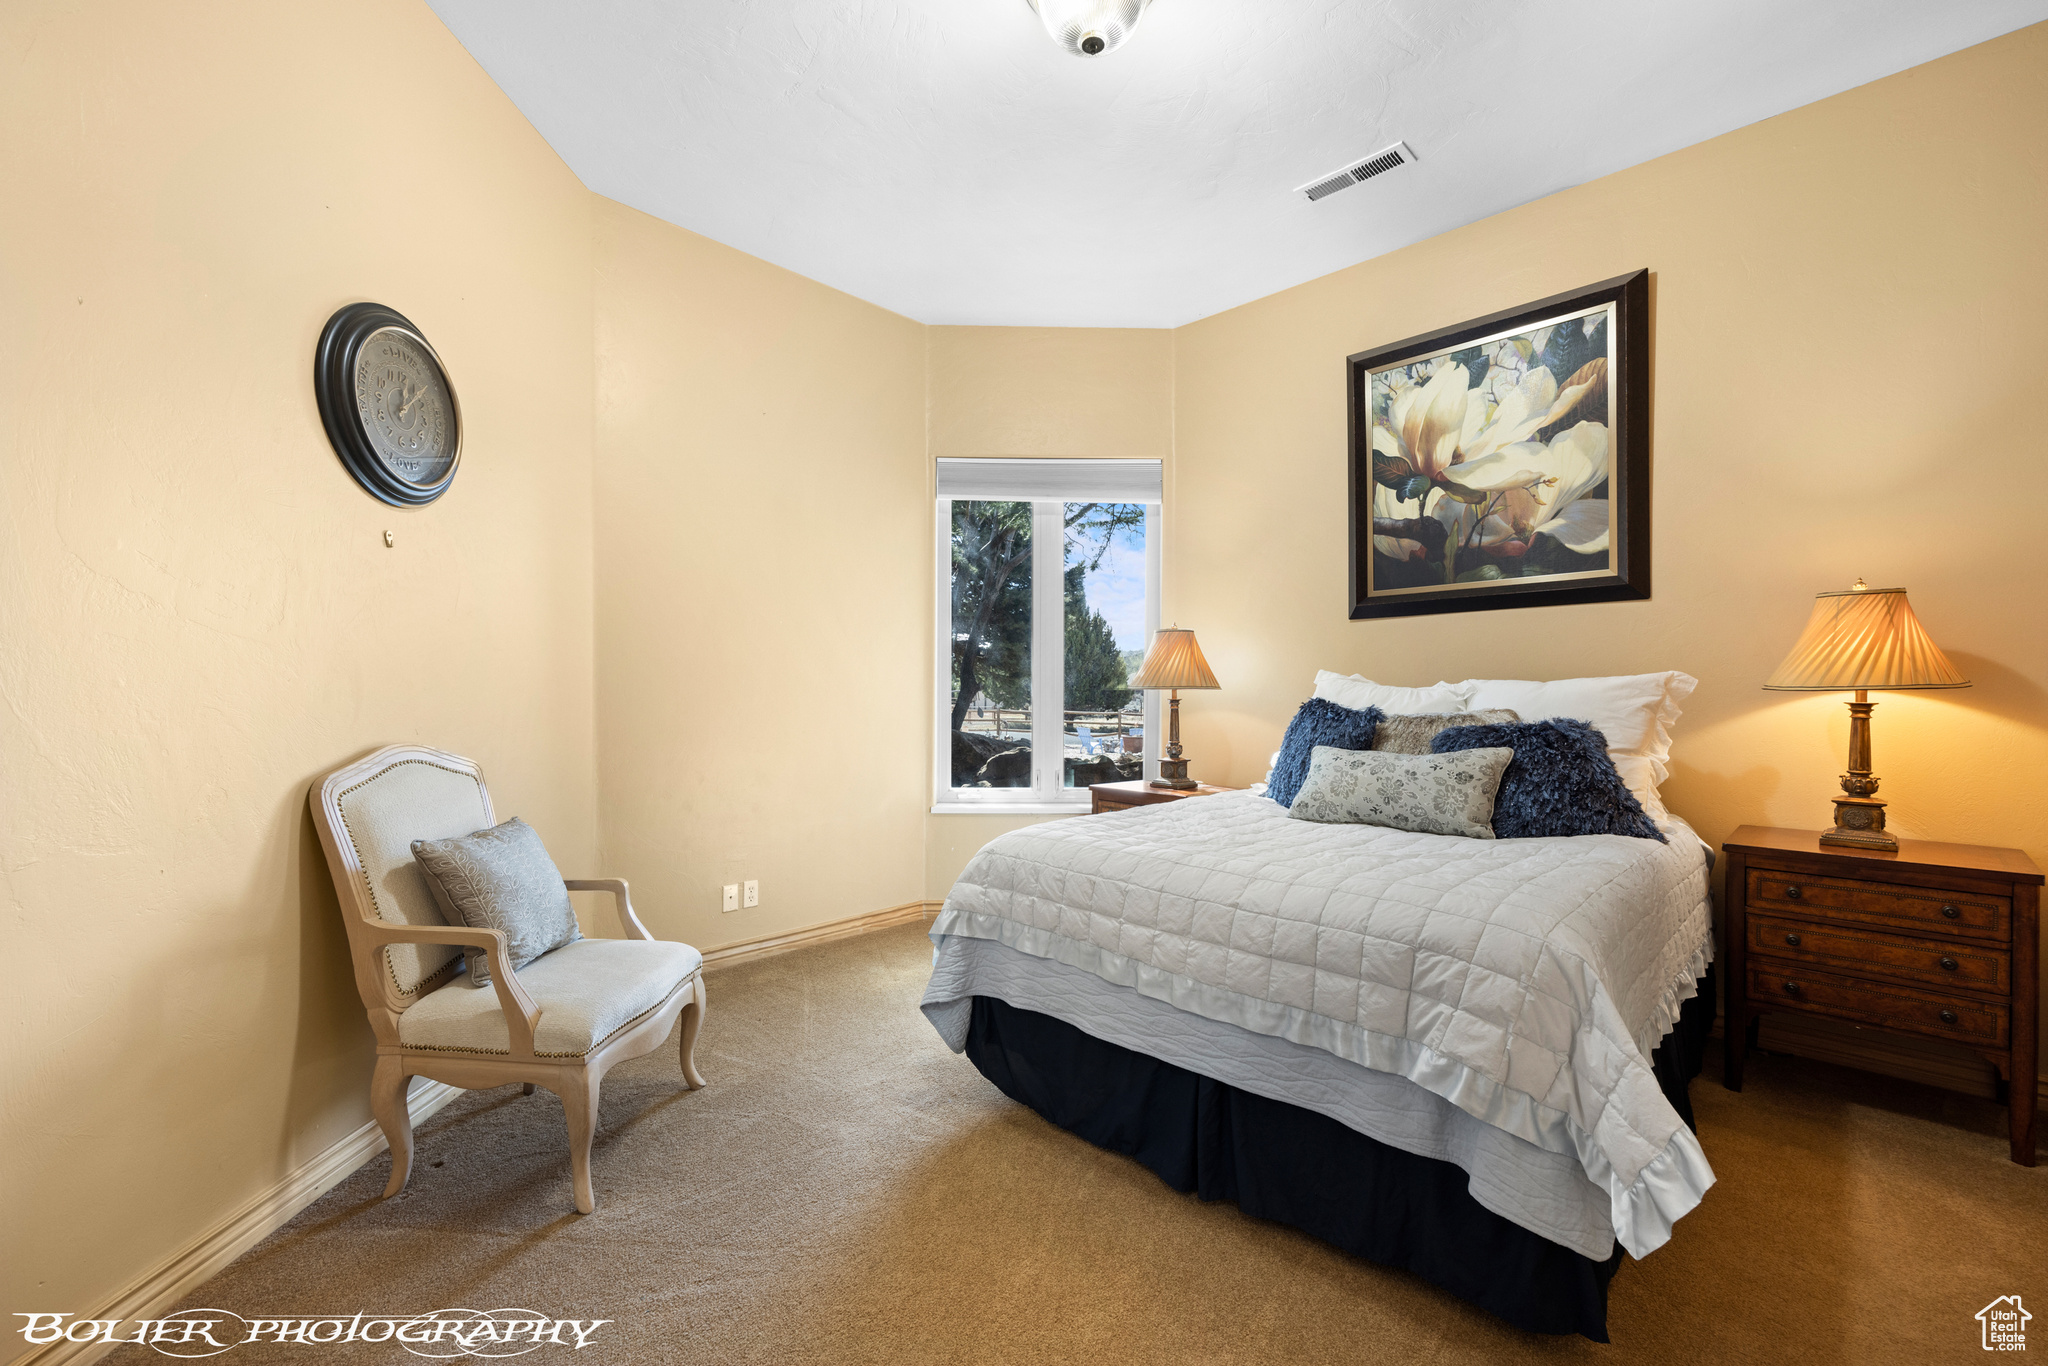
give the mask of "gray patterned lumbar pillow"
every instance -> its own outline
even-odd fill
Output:
[[[1521,719],[1517,713],[1506,709],[1493,709],[1461,714],[1427,714],[1387,715],[1380,722],[1370,747],[1374,751],[1407,754],[1426,754],[1431,752],[1431,742],[1437,734],[1448,728],[1463,726],[1518,723]]]
[[[1415,755],[1318,747],[1312,753],[1309,773],[1290,809],[1290,817],[1324,823],[1362,823],[1416,832],[1494,839],[1491,823],[1495,794],[1515,751],[1505,748],[1476,749],[1450,754]],[[1453,758],[1472,762],[1443,763]]]
[[[508,956],[515,971],[549,951],[581,938],[563,879],[536,832],[517,817],[495,827],[457,838],[412,842],[411,849],[446,920],[452,925],[499,930],[506,934]],[[482,948],[464,947],[470,984],[480,987],[490,984],[489,957]]]

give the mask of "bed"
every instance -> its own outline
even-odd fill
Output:
[[[967,867],[933,926],[934,971],[921,1007],[944,1039],[1008,1095],[1082,1137],[1140,1160],[1173,1186],[1299,1227],[1348,1251],[1409,1270],[1526,1329],[1605,1339],[1606,1288],[1625,1251],[1640,1258],[1663,1244],[1714,1181],[1684,1095],[1712,1016],[1707,851],[1682,821],[1659,812],[1665,842],[1620,836],[1484,840],[1296,820],[1263,795],[1232,793],[1027,827],[994,840]]]

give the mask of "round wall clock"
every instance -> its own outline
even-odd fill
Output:
[[[453,389],[435,350],[404,316],[379,304],[359,303],[342,308],[325,324],[316,353],[315,376],[316,394],[325,429],[342,463],[367,492],[390,505],[415,506],[433,502],[452,484],[460,457],[462,419]]]

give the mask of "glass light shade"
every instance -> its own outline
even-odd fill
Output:
[[[1040,17],[1049,34],[1072,54],[1088,57],[1105,55],[1121,46],[1135,28],[1151,0],[1026,0]]]
[[[1856,589],[1818,594],[1813,614],[1791,652],[1763,686],[1775,690],[1913,690],[1970,686],[1925,632],[1908,604],[1905,589],[1865,589],[1860,583]]]
[[[1166,628],[1159,630],[1138,675],[1130,681],[1134,686],[1143,689],[1219,689],[1220,685],[1206,663],[1191,629]]]

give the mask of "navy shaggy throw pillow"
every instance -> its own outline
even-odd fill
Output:
[[[1481,725],[1448,728],[1433,738],[1432,752],[1445,753],[1492,747],[1511,747],[1515,754],[1504,774],[1495,801],[1492,824],[1497,838],[1615,834],[1667,842],[1622,780],[1607,753],[1604,735],[1585,720],[1554,719],[1529,723]]]
[[[1290,808],[1308,773],[1313,749],[1318,745],[1357,751],[1369,750],[1376,728],[1384,714],[1376,707],[1355,711],[1326,700],[1313,698],[1302,705],[1288,727],[1268,781],[1267,797]]]

